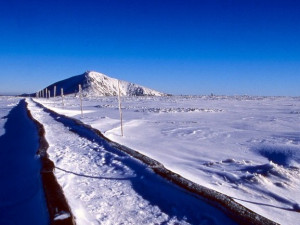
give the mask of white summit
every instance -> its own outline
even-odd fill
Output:
[[[47,90],[50,90],[52,97],[53,95],[54,85],[57,91],[56,95],[59,95],[62,87],[65,95],[74,94],[78,93],[78,88],[79,84],[81,84],[84,96],[114,96],[118,94],[118,79],[112,78],[104,74],[98,72],[92,71],[88,71],[83,74],[75,76],[69,78],[55,83],[47,87]],[[129,82],[120,80],[120,94],[123,96],[163,96],[167,94],[165,94],[146,87]]]

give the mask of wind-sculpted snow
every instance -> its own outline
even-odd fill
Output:
[[[218,178],[219,181],[216,183],[222,186],[224,182],[233,187],[237,187],[240,185],[248,185],[249,187],[253,187],[257,184],[262,186],[265,185],[272,184],[279,187],[284,188],[292,187],[293,185],[294,179],[300,179],[300,169],[296,167],[292,167],[286,168],[275,163],[271,162],[261,165],[256,165],[251,161],[237,161],[233,159],[229,159],[220,161],[203,163],[203,165],[199,165],[198,169],[219,177]],[[291,207],[297,203],[292,200],[286,200],[285,203],[289,203]],[[269,194],[273,195],[270,189]]]
[[[43,100],[38,98],[38,101],[55,111],[80,120],[99,130],[109,139],[136,150],[160,162],[168,169],[194,182],[226,194],[232,197],[245,206],[264,216],[282,224],[294,224],[293,222],[300,219],[299,207],[300,199],[299,155],[300,143],[300,134],[299,130],[300,118],[298,113],[300,109],[300,98],[284,97],[218,96],[180,96],[148,97],[123,97],[122,101],[124,137],[120,136],[120,124],[117,98],[113,97],[93,98],[84,98],[84,114],[81,119],[78,99],[72,97],[66,98],[66,105],[62,107],[60,99]],[[201,109],[193,111],[188,109]]]
[[[288,167],[294,164],[300,164],[300,146],[271,145],[263,145],[259,147],[258,147],[257,151],[263,156],[267,158],[269,160],[279,165],[281,165],[285,167]],[[299,138],[293,139],[290,141],[293,143],[299,144],[300,136],[297,137]]]

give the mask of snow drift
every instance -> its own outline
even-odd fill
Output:
[[[78,89],[79,89],[78,85],[81,84],[84,97],[85,96],[114,96],[118,95],[118,79],[112,78],[101,73],[96,72],[92,71],[88,71],[83,74],[75,76],[69,78],[55,83],[45,88],[50,91],[52,97],[54,93],[54,86],[56,86],[56,95],[61,95],[61,88],[63,88],[64,94],[67,95],[74,94],[78,93]],[[166,95],[166,94],[132,83],[125,81],[120,81],[120,94],[123,96],[162,96]]]

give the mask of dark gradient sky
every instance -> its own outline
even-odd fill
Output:
[[[252,0],[221,1],[211,0],[204,1],[200,0],[98,0],[73,1],[55,0],[50,1],[16,0],[0,2],[0,93],[13,93],[32,92],[58,80],[82,73],[87,70],[95,70],[116,78],[134,82],[173,94],[218,94],[283,95],[300,95],[300,2],[296,0],[292,1]]]

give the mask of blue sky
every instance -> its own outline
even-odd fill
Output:
[[[33,92],[59,80],[80,74],[87,70],[95,70],[116,78],[133,82],[172,94],[218,94],[283,95],[300,96],[300,5],[299,1],[278,0],[209,0],[205,1],[199,0],[96,0],[77,1],[73,0],[12,0],[0,2],[0,94]]]

